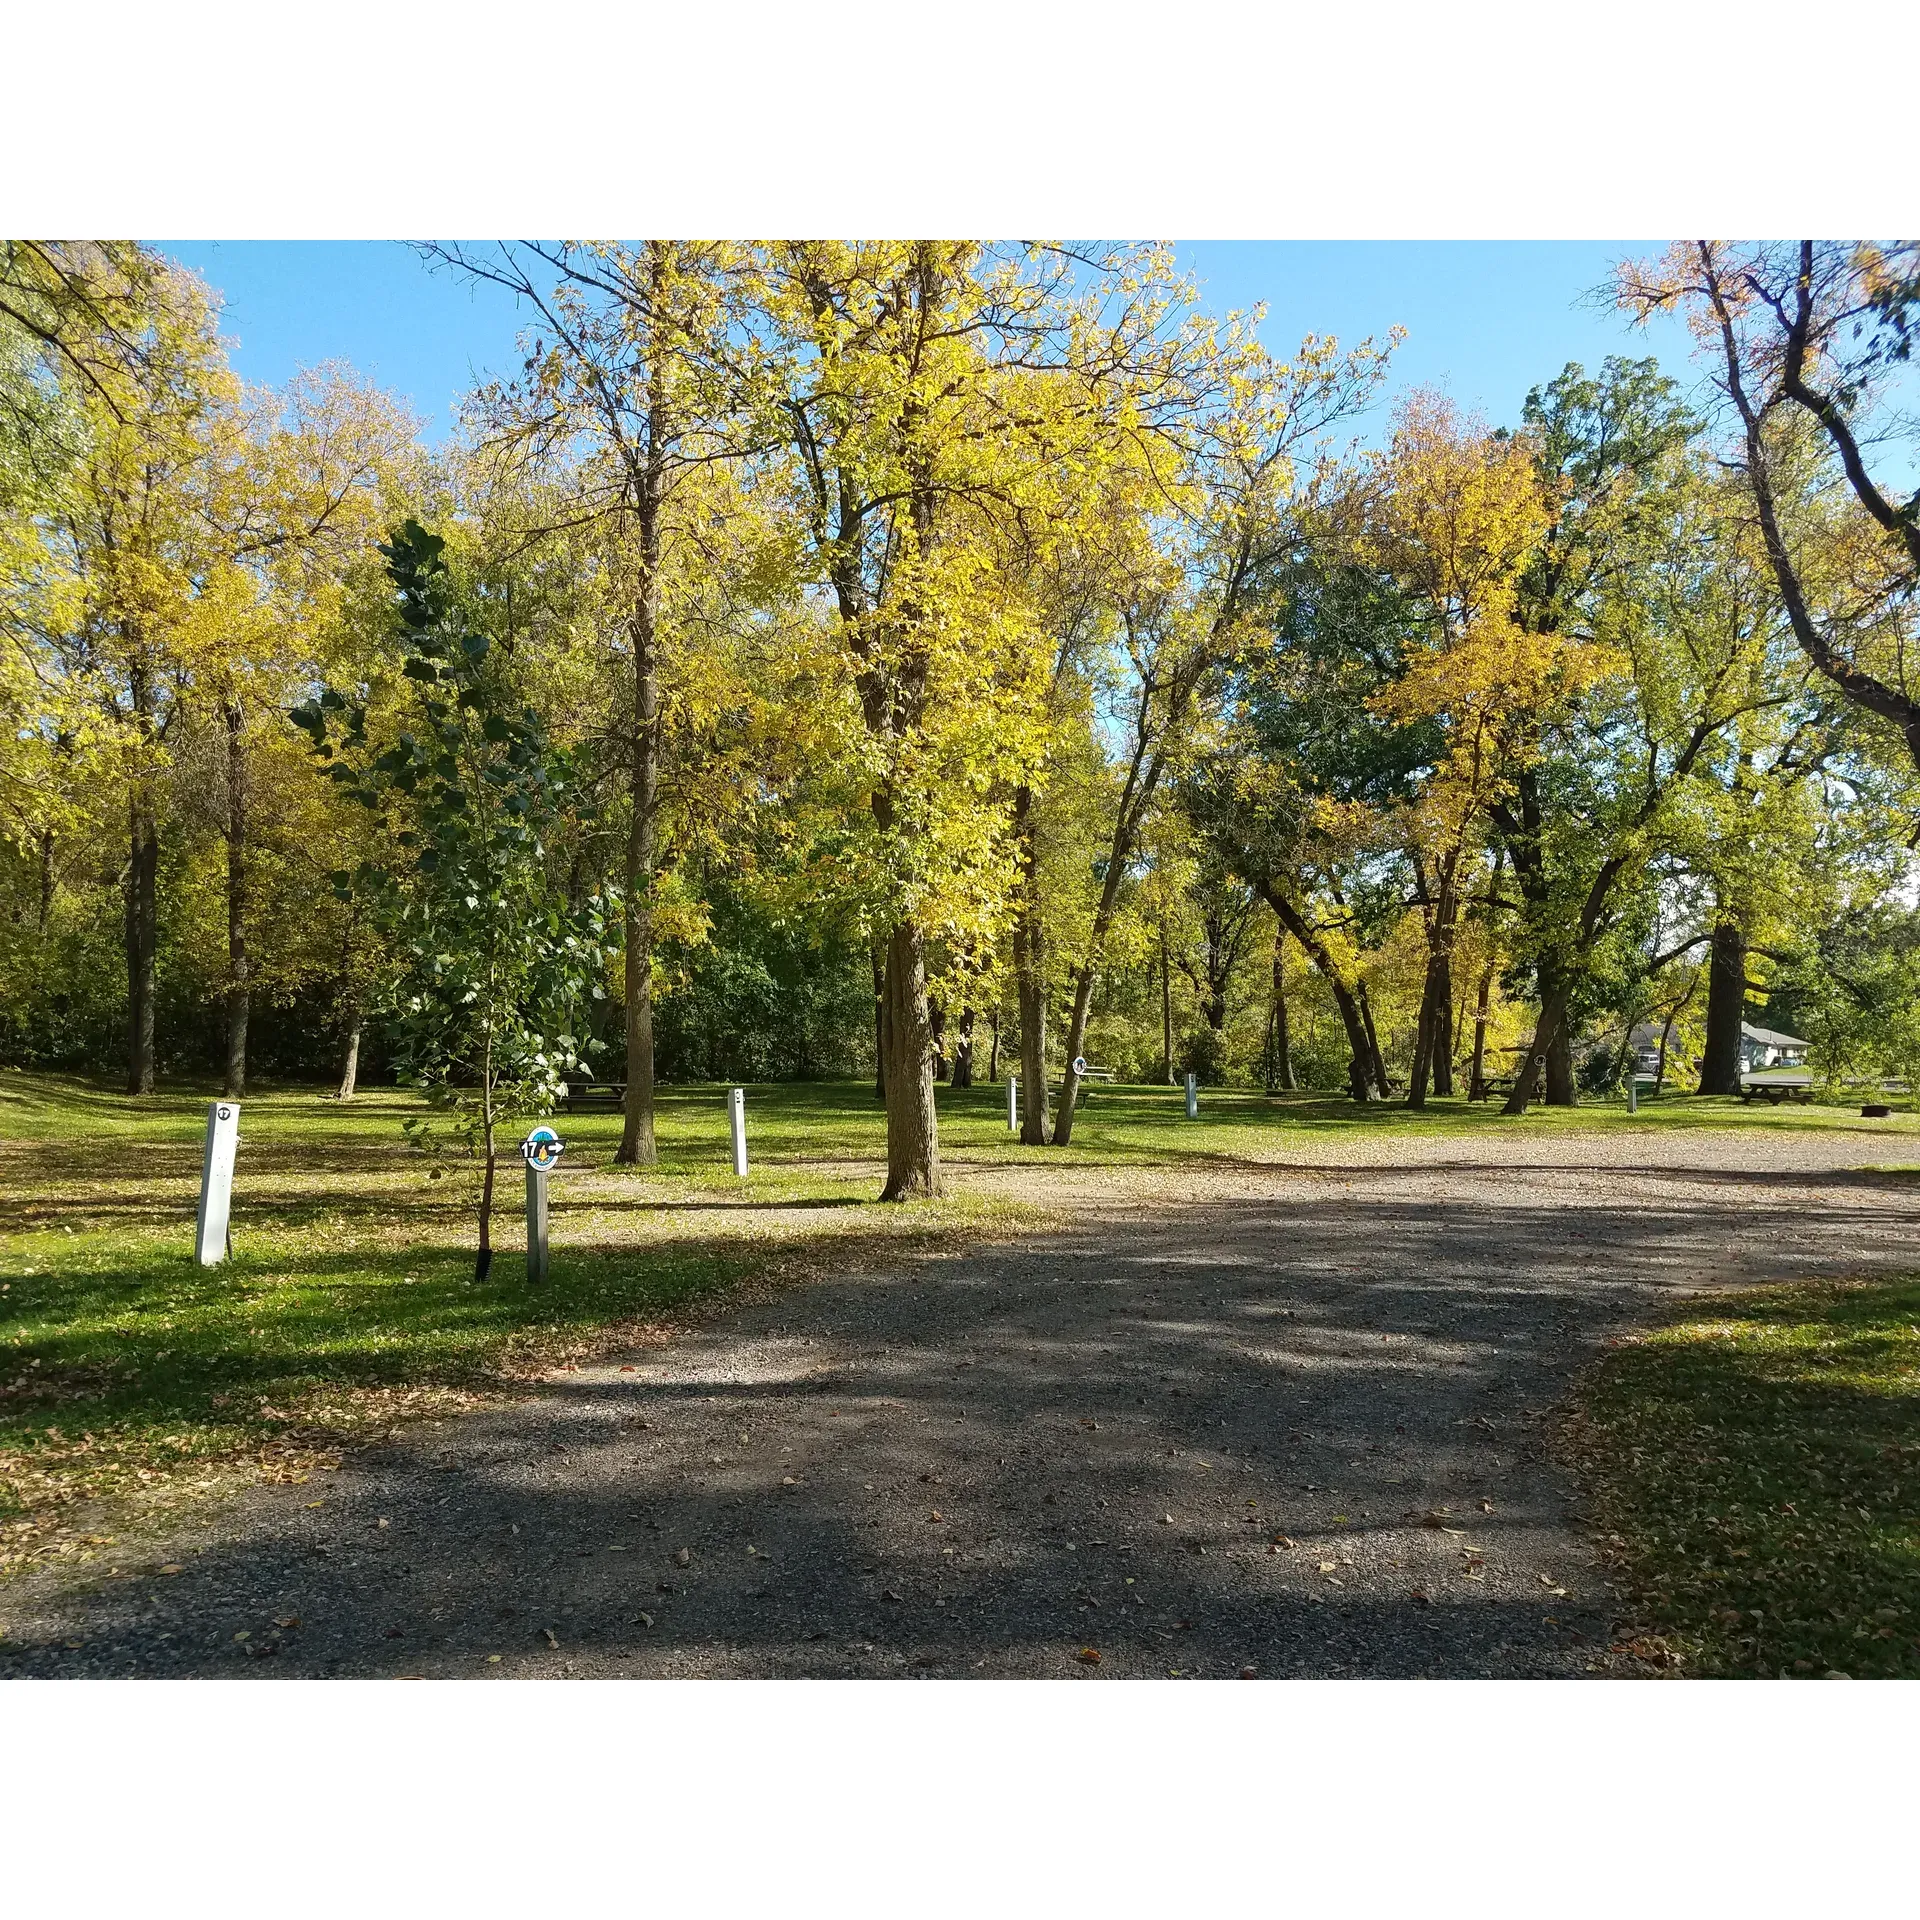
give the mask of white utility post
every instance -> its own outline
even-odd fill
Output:
[[[564,1145],[551,1128],[544,1126],[535,1128],[520,1145],[526,1164],[527,1279],[530,1284],[545,1283],[549,1273],[548,1174],[564,1152]]]
[[[1627,1107],[1630,1114],[1637,1114],[1637,1077],[1630,1072],[1627,1090]]]
[[[748,1174],[748,1161],[744,1109],[744,1089],[735,1088],[730,1091],[729,1106],[734,1174],[745,1179]]]
[[[204,1145],[202,1183],[196,1226],[195,1261],[202,1267],[219,1264],[229,1252],[231,1192],[236,1153],[239,1106],[236,1102],[220,1101],[209,1108]]]
[[[1197,1086],[1197,1075],[1190,1071],[1185,1074],[1185,1093],[1186,1115],[1190,1120],[1198,1117]]]
[[[1010,1074],[1007,1083],[1007,1130],[1011,1133],[1018,1131],[1018,1076]]]

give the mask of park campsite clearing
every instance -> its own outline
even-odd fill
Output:
[[[204,1096],[131,1101],[53,1076],[0,1075],[0,1523],[12,1577],[0,1590],[0,1671],[21,1674],[940,1674],[1181,1675],[1914,1671],[1910,1469],[1915,1118],[1693,1100],[1500,1117],[1448,1101],[1419,1116],[1310,1097],[1207,1092],[1192,1123],[1173,1088],[1105,1089],[1066,1151],[1021,1149],[1007,1137],[1000,1088],[940,1092],[948,1199],[877,1206],[880,1118],[869,1089],[845,1083],[748,1090],[753,1173],[729,1175],[724,1088],[670,1088],[662,1099],[662,1166],[642,1175],[609,1166],[617,1116],[576,1118],[553,1187],[553,1282],[530,1292],[516,1254],[473,1283],[469,1176],[431,1180],[400,1140],[403,1099],[270,1094],[243,1104],[231,1264],[189,1262]],[[1722,1616],[1770,1613],[1757,1557],[1803,1552],[1812,1536],[1833,1619],[1785,1644]],[[1755,1400],[1681,1406],[1665,1355],[1699,1350],[1717,1367],[1751,1349]],[[1759,1523],[1760,1493],[1810,1513],[1793,1472],[1857,1493],[1850,1541],[1832,1500],[1800,1528]],[[1734,1583],[1674,1580],[1669,1545],[1723,1538]],[[1656,1449],[1685,1441],[1719,1476],[1651,1471]],[[1735,1429],[1745,1419],[1778,1439],[1750,1485]],[[1795,1407],[1820,1415],[1808,1446],[1780,1434]],[[1816,1614],[1813,1573],[1794,1573],[1794,1618]]]

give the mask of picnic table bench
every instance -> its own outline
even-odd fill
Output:
[[[1813,1096],[1813,1077],[1810,1071],[1789,1069],[1785,1070],[1768,1070],[1742,1075],[1740,1097],[1744,1103],[1751,1103],[1757,1096],[1776,1106],[1789,1099],[1798,1103],[1810,1103]]]
[[[1115,1069],[1089,1066],[1079,1076],[1080,1081],[1079,1104],[1085,1105],[1090,1098],[1089,1088],[1092,1083],[1114,1084],[1116,1077]],[[1065,1074],[1055,1091],[1058,1097],[1064,1098]]]
[[[564,1105],[569,1113],[624,1111],[625,1083],[589,1082],[567,1083],[564,1092]]]

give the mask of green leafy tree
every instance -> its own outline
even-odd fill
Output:
[[[484,1163],[475,1278],[489,1273],[498,1130],[504,1118],[551,1113],[566,1074],[589,1051],[587,1004],[604,995],[618,905],[606,890],[574,896],[550,843],[565,826],[571,773],[568,757],[549,743],[536,713],[519,703],[510,660],[462,618],[443,539],[409,520],[382,549],[398,597],[405,680],[416,693],[399,715],[381,715],[331,689],[294,712],[334,774],[368,811],[390,821],[393,856],[335,876],[335,888],[370,902],[388,937],[393,965],[381,1002],[399,1078],[425,1093],[459,1151]],[[428,1115],[405,1122],[412,1142],[438,1155],[449,1144]],[[379,721],[392,723],[394,738],[376,751]]]

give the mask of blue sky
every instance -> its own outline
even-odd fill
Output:
[[[1675,323],[1637,335],[1616,314],[1581,304],[1618,259],[1653,251],[1658,242],[1204,242],[1181,246],[1182,261],[1202,280],[1205,302],[1220,311],[1267,303],[1266,340],[1284,350],[1310,330],[1351,342],[1402,324],[1409,335],[1396,360],[1393,388],[1435,384],[1497,424],[1514,424],[1527,391],[1576,358],[1593,368],[1607,353],[1656,354],[1675,377],[1690,380],[1685,334]],[[424,266],[410,249],[393,242],[160,242],[163,249],[204,276],[226,299],[224,330],[236,342],[235,366],[249,380],[277,385],[302,365],[342,358],[410,402],[436,437],[449,430],[455,398],[477,374],[509,365],[521,320],[510,297],[496,288],[469,288]]]

